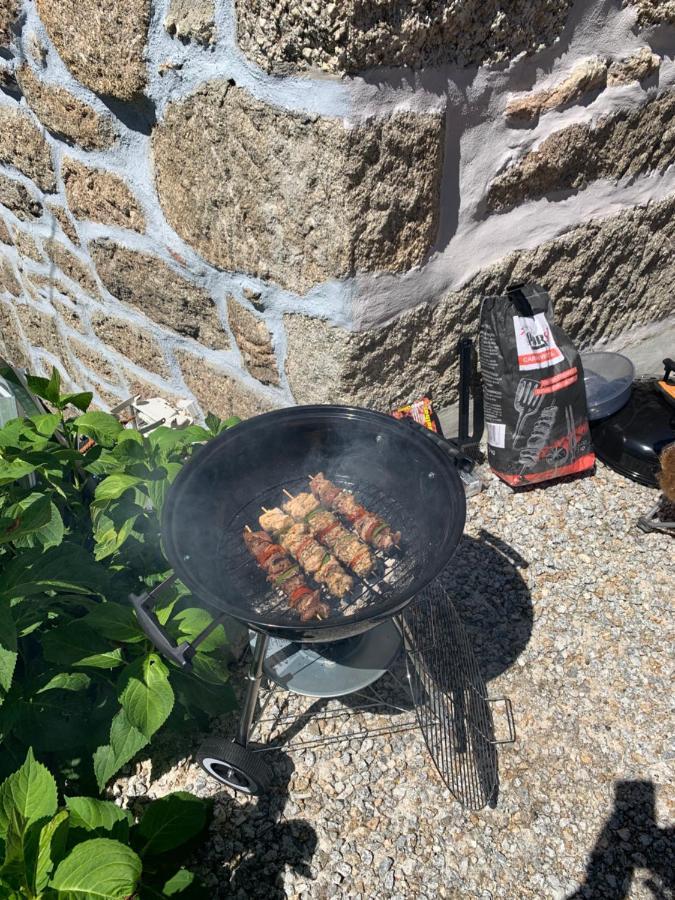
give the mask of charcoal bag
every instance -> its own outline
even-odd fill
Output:
[[[582,366],[578,351],[562,329],[555,325],[553,305],[546,291],[536,284],[510,286],[506,295],[485,297],[482,305],[480,323],[480,357],[484,394],[484,409],[488,440],[488,457],[490,466],[499,477],[513,487],[544,481],[583,471],[593,467],[595,460],[590,437]]]

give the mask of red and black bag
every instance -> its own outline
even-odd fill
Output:
[[[487,296],[482,303],[480,326],[480,356],[484,395],[484,409],[488,438],[488,460],[493,471],[508,484],[514,487],[560,477],[592,468],[595,462],[589,430],[583,374],[579,353],[562,329],[555,325],[553,307],[548,293],[536,284],[509,286],[506,296]]]

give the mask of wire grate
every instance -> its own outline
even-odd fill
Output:
[[[376,561],[374,570],[364,579],[349,570],[354,580],[354,587],[341,601],[326,591],[325,587],[314,584],[309,576],[305,576],[308,584],[321,589],[322,597],[332,611],[330,617],[376,615],[381,607],[397,597],[419,576],[428,560],[424,548],[413,547],[414,523],[401,505],[365,482],[355,483],[335,473],[328,473],[329,478],[344,489],[353,490],[361,503],[402,533],[401,546],[386,552],[370,548]],[[297,620],[297,614],[289,608],[287,600],[281,591],[270,587],[264,574],[246,548],[241,535],[247,525],[255,530],[263,507],[271,508],[282,505],[285,501],[284,488],[294,494],[309,490],[307,477],[276,485],[257,495],[231,517],[224,527],[219,552],[230,581],[238,595],[240,606],[245,600],[254,614],[263,618],[271,625],[287,625]],[[345,527],[349,527],[348,521],[342,520]]]
[[[436,580],[424,590],[418,600],[406,609],[400,619],[405,641],[409,682],[419,724],[431,756],[446,786],[461,803],[471,809],[483,808],[495,798],[498,786],[497,752],[492,715],[486,688],[464,628],[448,594]]]

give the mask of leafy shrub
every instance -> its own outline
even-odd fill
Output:
[[[209,823],[211,809],[208,802],[182,792],[171,794],[148,805],[138,823],[134,823],[131,813],[111,802],[82,796],[65,797],[65,804],[59,808],[57,785],[49,770],[35,759],[30,749],[23,764],[0,785],[0,896],[6,898],[69,898],[184,897],[207,896],[198,890],[194,874],[180,864]]]
[[[138,626],[127,596],[154,587],[170,573],[161,549],[160,516],[166,492],[183,464],[200,445],[236,422],[207,418],[207,428],[193,426],[179,430],[160,427],[148,436],[124,428],[113,415],[89,410],[91,393],[61,395],[59,374],[55,369],[50,379],[28,377],[29,388],[48,403],[51,412],[12,420],[0,430],[0,754],[0,778],[19,766],[30,746],[49,764],[62,785],[88,791],[97,786],[99,790],[144,747],[163,725],[192,727],[233,707],[233,695],[228,682],[226,633],[221,625],[201,644],[194,658],[194,675],[164,664]],[[212,620],[209,613],[195,605],[186,588],[175,581],[155,610],[160,621],[179,642],[194,637]]]

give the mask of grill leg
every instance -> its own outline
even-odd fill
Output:
[[[262,678],[264,658],[269,639],[266,634],[258,633],[247,678],[248,682],[244,704],[241,714],[237,736],[237,742],[244,747],[248,745],[250,733]]]

